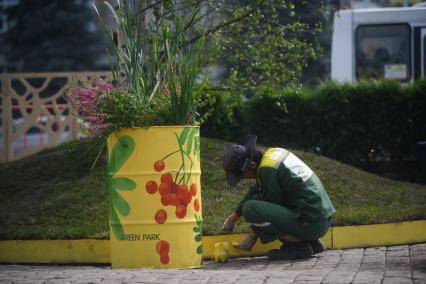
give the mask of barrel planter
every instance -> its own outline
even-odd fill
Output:
[[[108,177],[111,262],[113,268],[192,268],[202,266],[202,219],[200,171],[200,145],[199,128],[194,126],[154,126],[156,127],[123,129],[110,135],[108,139],[108,160],[107,173]]]

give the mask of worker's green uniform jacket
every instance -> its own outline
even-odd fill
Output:
[[[259,200],[268,202],[283,206],[292,211],[295,217],[305,223],[310,223],[330,218],[336,212],[321,182],[315,173],[303,162],[293,154],[287,150],[280,148],[270,148],[265,153],[261,159],[257,174],[257,185],[252,187],[236,209],[236,213],[241,216],[244,203],[249,200]]]

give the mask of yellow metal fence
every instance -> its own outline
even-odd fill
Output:
[[[64,94],[69,86],[79,79],[89,79],[97,76],[110,77],[112,73],[106,72],[60,72],[56,73],[26,73],[0,74],[0,162],[6,162],[13,161],[40,151],[46,148],[54,146],[66,141],[70,141],[78,138],[80,134],[80,126],[76,117],[72,114],[69,103],[64,99]]]

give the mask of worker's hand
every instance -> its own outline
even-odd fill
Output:
[[[239,246],[242,250],[248,251],[252,251],[251,250],[255,244],[257,240],[257,237],[251,236],[250,234],[248,235],[247,235],[240,241]]]
[[[232,217],[233,216],[229,216],[225,221],[223,225],[223,228],[222,228],[224,232],[228,233],[232,233],[234,229],[236,224]]]
[[[222,228],[224,232],[228,233],[232,233],[235,227],[236,222],[237,222],[240,217],[235,211],[224,221],[223,228]]]

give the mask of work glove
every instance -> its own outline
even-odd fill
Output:
[[[231,218],[232,217],[228,217],[225,221],[223,225],[223,228],[222,228],[224,232],[228,233],[232,233],[234,229],[236,224],[235,223]]]
[[[240,249],[247,251],[251,251],[251,250],[255,244],[257,240],[257,237],[252,237],[251,235],[247,235],[240,241],[239,245]]]

